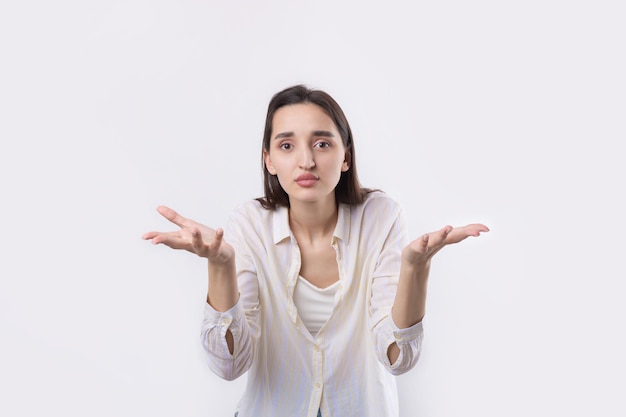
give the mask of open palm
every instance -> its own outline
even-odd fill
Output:
[[[223,229],[213,229],[209,227],[182,216],[170,208],[163,206],[158,206],[157,211],[171,222],[180,227],[179,231],[161,232],[154,231],[145,233],[142,238],[146,240],[150,240],[154,244],[163,244],[173,249],[186,250],[199,256],[207,258],[212,262],[217,263],[225,263],[234,259],[235,253],[233,247],[223,240]]]
[[[462,227],[457,227],[447,226],[435,232],[425,234],[411,242],[403,249],[402,254],[403,259],[413,265],[419,265],[428,263],[433,256],[446,245],[458,243],[471,236],[477,237],[483,232],[488,232],[489,228],[482,224],[470,224]]]

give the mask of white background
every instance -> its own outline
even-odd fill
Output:
[[[203,260],[140,240],[144,231],[171,229],[154,209],[161,203],[214,227],[223,225],[232,207],[261,194],[260,144],[267,103],[273,93],[298,82],[325,90],[335,97],[346,113],[355,134],[358,168],[364,185],[383,189],[405,207],[413,236],[445,226],[483,221],[493,231],[438,253],[432,272],[423,356],[414,370],[398,378],[402,416],[623,416],[626,369],[624,331],[624,151],[626,103],[625,12],[619,1],[439,1],[435,2],[295,1],[4,1],[0,7],[0,168],[2,237],[0,241],[0,416],[231,416],[246,381],[223,382],[206,368],[198,334],[206,288],[206,266]]]

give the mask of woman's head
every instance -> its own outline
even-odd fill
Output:
[[[355,160],[355,152],[352,134],[349,124],[341,108],[333,98],[323,91],[308,88],[302,85],[297,85],[285,89],[275,94],[269,102],[265,125],[262,148],[262,156],[265,197],[258,200],[268,209],[273,209],[279,206],[289,207],[289,196],[281,186],[276,175],[271,175],[265,164],[265,154],[270,152],[270,148],[274,117],[277,110],[290,105],[311,103],[322,109],[332,120],[341,137],[342,144],[345,149],[345,160],[349,169],[342,173],[335,190],[335,198],[338,203],[343,203],[352,205],[361,203],[367,191],[361,187],[357,174]]]

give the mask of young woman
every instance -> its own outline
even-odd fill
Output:
[[[175,231],[146,233],[142,238],[177,249],[184,249],[208,260],[209,287],[201,335],[211,369],[224,379],[233,380],[248,371],[247,387],[238,407],[238,416],[376,417],[399,416],[395,376],[410,370],[418,360],[423,332],[427,284],[431,259],[443,247],[489,230],[479,223],[456,228],[447,226],[409,242],[403,213],[398,204],[382,192],[362,188],[357,175],[353,137],[347,120],[338,104],[327,93],[298,85],[279,92],[270,100],[265,127],[262,154],[265,196],[245,203],[233,212],[226,231],[213,229],[182,216],[167,207],[159,207],[158,212],[181,229]]]

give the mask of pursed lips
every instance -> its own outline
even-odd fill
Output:
[[[312,174],[303,174],[299,176],[298,176],[295,181],[299,186],[307,188],[315,186],[317,182],[319,179],[318,177]]]
[[[296,179],[297,182],[301,181],[318,180],[319,178],[312,174],[303,174],[299,176]]]

